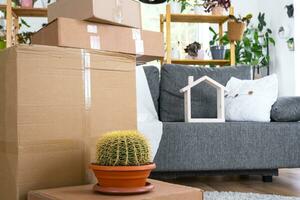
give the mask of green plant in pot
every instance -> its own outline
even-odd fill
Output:
[[[210,32],[213,34],[213,37],[211,41],[210,42],[210,48],[213,60],[224,60],[226,51],[226,45],[229,43],[228,40],[227,34],[221,37],[215,31],[212,27],[209,27]]]
[[[154,187],[146,182],[152,170],[156,168],[155,164],[150,162],[150,148],[147,140],[143,135],[136,131],[114,131],[116,132],[111,132],[104,135],[100,138],[97,144],[96,155],[96,163],[91,164],[90,166],[98,180],[98,184],[93,188],[97,191],[105,193],[135,193],[151,191]]]
[[[246,28],[250,22],[250,21],[252,18],[252,14],[249,14],[244,17],[238,16],[240,17],[236,17],[233,15],[229,15],[228,28],[228,39],[231,41],[238,41],[242,40],[242,38]]]
[[[270,59],[269,54],[269,46],[271,45],[275,46],[275,41],[272,35],[272,30],[268,28],[265,19],[265,13],[259,13],[258,18],[258,24],[256,25],[248,26],[245,32],[241,41],[236,41],[236,62],[239,64],[243,64],[253,66],[264,67],[268,67]]]

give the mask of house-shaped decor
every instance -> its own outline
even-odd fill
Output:
[[[193,76],[189,76],[188,81],[188,85],[180,90],[181,93],[184,93],[184,100],[185,118],[185,122],[199,122],[208,123],[225,122],[225,110],[224,101],[225,87],[221,84],[207,76],[203,76],[203,77],[195,81]],[[191,109],[191,89],[202,82],[206,82],[217,90],[217,118],[201,118],[195,119],[192,118]]]

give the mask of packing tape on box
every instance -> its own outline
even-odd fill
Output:
[[[123,23],[123,0],[115,0],[116,4],[116,5],[115,9],[113,13],[115,22],[120,23],[120,24]]]
[[[100,37],[98,34],[97,36],[98,32],[98,26],[93,24],[88,24],[87,27],[87,32],[90,34],[94,34],[96,35],[90,35],[90,48],[93,49],[100,50],[101,48],[101,44]]]
[[[98,29],[97,25],[94,25],[90,24],[88,25],[87,26],[87,32],[90,33],[97,34],[98,33]]]
[[[91,37],[90,35],[90,45],[91,49],[93,49],[100,50],[101,48],[100,40],[100,36],[96,35],[92,35]]]
[[[91,132],[91,107],[92,103],[91,76],[91,56],[89,52],[86,51],[88,50],[83,49],[81,50],[82,62],[83,78],[84,90],[84,94],[85,112],[84,133],[83,131],[84,137],[84,147],[83,145],[84,152],[83,157],[85,165],[85,175],[86,179],[90,181],[91,180],[93,179],[93,174],[88,170],[89,168],[90,160],[91,156],[89,148],[90,148],[90,140],[89,140]]]
[[[141,31],[142,30],[138,29],[133,28],[132,31],[132,37],[135,42],[135,46],[136,54],[139,55],[144,55],[144,41],[142,39]]]

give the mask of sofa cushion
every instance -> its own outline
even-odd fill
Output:
[[[146,66],[145,65],[144,70],[147,80],[151,94],[156,111],[158,112],[159,98],[160,81],[160,77],[159,70],[157,67],[153,66]]]
[[[159,148],[154,161],[157,165],[157,171],[163,172],[174,171],[172,172],[189,171],[233,170],[274,169],[283,168],[300,168],[300,123],[296,122],[274,122],[270,123],[252,122],[238,122],[216,123],[180,123],[168,122],[163,124],[163,134]]]
[[[295,122],[300,121],[300,97],[280,97],[274,105],[273,104],[271,115],[272,120],[279,122]]]
[[[182,65],[164,65],[161,70],[161,78],[160,101],[159,107],[160,113],[160,119],[164,122],[184,122],[184,99],[183,94],[180,93],[180,90],[188,84],[188,76],[194,76],[195,80],[202,77],[206,75],[220,83],[225,86],[231,77],[235,77],[241,79],[247,80],[251,79],[251,68],[248,66],[233,67],[211,68],[207,68],[193,67]],[[217,107],[216,109],[217,101],[217,94],[214,88],[213,88],[206,83],[202,83],[192,89],[192,118],[215,118],[217,115]]]
[[[274,74],[260,79],[254,80],[240,80],[236,78],[231,78],[226,86],[225,99],[225,115],[227,121],[243,121],[266,122],[271,122],[271,112],[272,106],[276,101],[278,97],[278,79],[276,74]]]

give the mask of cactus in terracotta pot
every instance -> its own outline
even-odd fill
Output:
[[[152,170],[156,168],[155,164],[150,162],[150,147],[146,138],[142,134],[137,131],[114,131],[103,135],[98,141],[96,148],[96,162],[89,167],[93,170],[95,175],[98,180],[98,184],[94,186],[94,190],[104,193],[116,194],[140,193],[150,191],[154,188],[152,185],[146,182]]]
[[[116,131],[107,134],[100,138],[97,144],[97,153],[96,158],[97,160],[96,164],[103,166],[136,166],[145,165],[150,163],[150,150],[148,142],[145,137],[136,131]]]

